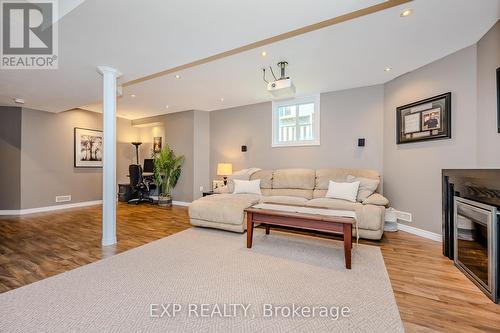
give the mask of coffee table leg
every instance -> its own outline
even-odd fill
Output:
[[[268,225],[265,226],[266,231],[266,235],[269,235],[270,233],[270,226]]]
[[[344,242],[345,262],[346,267],[347,269],[351,269],[351,259],[352,239],[352,225],[350,224],[344,224],[343,226]]]
[[[252,247],[253,229],[254,225],[253,220],[253,213],[249,212],[247,212],[247,248],[251,248]]]

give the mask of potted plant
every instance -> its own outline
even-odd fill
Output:
[[[176,156],[173,150],[166,144],[164,148],[160,152],[153,155],[154,163],[154,175],[156,183],[159,189],[158,203],[160,206],[169,207],[172,205],[172,190],[176,185],[180,177],[182,165],[184,161],[184,156]]]

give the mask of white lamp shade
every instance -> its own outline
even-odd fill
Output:
[[[230,163],[218,163],[217,170],[217,175],[222,176],[227,176],[232,174],[232,164]]]

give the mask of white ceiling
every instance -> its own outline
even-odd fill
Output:
[[[298,95],[337,90],[382,83],[477,42],[500,17],[500,0],[417,0],[404,5],[215,61],[179,72],[181,79],[175,79],[174,74],[143,82],[124,88],[124,95],[118,101],[118,115],[131,119],[192,109],[208,111],[271,100],[261,76],[261,68],[286,59],[290,64],[288,71],[296,86]],[[0,71],[0,104],[11,104],[11,97],[20,96],[26,100],[26,106],[51,111],[59,111],[83,105],[88,109],[99,111],[99,104],[87,105],[100,97],[100,78],[94,68],[98,65],[112,65],[124,73],[123,82],[177,66],[380,2],[376,1],[314,1],[294,1],[292,7],[287,0],[240,2],[229,0],[215,2],[197,1],[149,1],[150,6],[144,7],[144,2],[123,0],[89,0],[61,19],[60,34],[60,71]],[[412,8],[415,14],[405,18],[399,16],[401,9]],[[268,53],[267,57],[259,56],[262,49]],[[383,71],[386,66],[393,67],[390,72]]]
[[[290,0],[254,0],[250,1],[220,0],[213,1],[195,0],[151,0],[147,1],[127,0],[87,0],[62,18],[59,22],[59,70],[0,70],[0,105],[11,105],[14,97],[24,98],[28,107],[56,112],[98,101],[101,93],[100,78],[96,71],[98,65],[113,66],[123,73],[122,82],[128,81],[216,54],[298,28],[382,2],[382,0],[312,0],[294,1],[292,6]]]

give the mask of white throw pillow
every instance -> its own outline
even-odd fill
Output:
[[[326,198],[330,198],[346,200],[353,202],[356,202],[356,200],[360,183],[359,181],[354,182],[338,183],[330,180],[328,190],[325,196]]]
[[[244,194],[242,193],[250,194],[254,194],[261,195],[260,186],[260,179],[252,180],[241,180],[235,179],[233,180],[234,184],[234,194]]]

